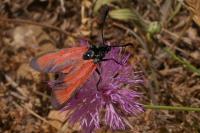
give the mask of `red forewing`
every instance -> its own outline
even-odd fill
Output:
[[[61,79],[58,80],[58,84],[54,84],[52,88],[53,88],[52,96],[53,96],[52,102],[54,107],[56,108],[60,108],[65,103],[69,100],[76,90],[76,89],[81,87],[81,86],[91,75],[95,70],[97,65],[95,64],[94,64],[93,60],[89,60],[85,61],[83,59],[82,63],[81,61],[77,67],[76,65],[76,70],[69,73],[70,74],[63,75]]]
[[[53,52],[50,52],[39,56],[33,59],[30,64],[34,69],[38,71],[47,73],[50,72],[54,73],[58,73],[59,75],[57,79],[53,81],[50,81],[49,84],[51,86],[52,90],[52,102],[54,107],[59,108],[61,107],[71,98],[75,91],[83,85],[95,70],[97,66],[92,59],[88,60],[84,60],[83,57],[84,53],[88,50],[88,47],[84,46],[79,47],[69,48],[68,48]]]
[[[50,53],[43,54],[33,59],[32,60],[30,64],[32,68],[33,68],[38,71],[47,73],[50,72],[61,72],[64,68],[66,71],[70,71],[78,61],[82,60],[82,57],[84,53],[88,50],[88,47],[83,46],[81,47],[68,48],[53,52],[48,52]]]

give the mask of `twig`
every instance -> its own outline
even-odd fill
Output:
[[[180,41],[183,36],[186,32],[190,25],[192,21],[192,17],[190,16],[186,21],[186,26],[184,26],[183,30],[181,32],[178,36],[177,40],[174,42],[173,46],[175,47]]]
[[[33,93],[34,93],[43,97],[49,99],[52,97],[48,95],[43,93],[44,92],[37,91],[35,84],[33,87]]]
[[[11,91],[10,94],[15,97],[21,100],[26,100],[26,98],[15,92]]]
[[[162,35],[162,32],[166,33],[171,36],[175,38],[173,38],[174,40],[179,38],[179,37],[180,36],[175,33],[173,33],[168,30],[163,28],[161,33]],[[191,43],[187,41],[187,38],[183,37],[180,38],[183,42],[184,42],[188,44],[189,44]]]
[[[60,0],[60,3],[62,11],[63,12],[64,12],[65,14],[66,10],[64,6],[64,1],[62,0]]]
[[[191,57],[191,55],[189,53],[182,49],[176,46],[172,46],[174,45],[169,42],[167,42],[169,41],[162,38],[160,38],[160,41],[170,48],[173,49],[174,49],[186,55]]]
[[[172,0],[168,0],[164,1],[163,5],[160,10],[161,10],[161,24],[163,25],[167,25],[167,21],[166,20],[170,12],[170,11],[172,4]]]
[[[27,95],[22,88],[20,88],[18,84],[9,76],[5,74],[5,77],[8,83],[14,88],[26,99],[27,97]]]
[[[34,25],[46,28],[52,29],[62,33],[68,36],[71,36],[76,38],[73,34],[63,30],[58,27],[46,24],[44,24],[28,20],[18,19],[4,18],[3,19],[1,16],[0,21],[4,21],[14,23],[21,23],[25,24]]]
[[[57,129],[58,131],[58,127],[55,126],[44,118],[39,115],[32,110],[26,106],[25,105],[21,105],[15,102],[12,102],[18,107],[23,108],[27,110],[28,112],[34,116],[47,124],[48,124],[53,127]]]
[[[43,93],[36,90],[33,90],[33,94],[34,93],[43,97],[46,98],[50,99],[51,97]]]

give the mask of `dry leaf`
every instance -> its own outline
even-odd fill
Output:
[[[63,112],[53,110],[49,112],[48,116],[49,122],[57,127],[59,128],[57,129],[61,128],[63,122],[65,121],[66,117],[65,115],[67,115]]]
[[[193,15],[193,19],[200,27],[200,0],[186,0],[185,2],[188,8],[188,10],[189,10],[193,13],[194,17]]]

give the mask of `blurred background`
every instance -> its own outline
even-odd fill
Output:
[[[38,133],[42,132],[49,133],[66,133],[79,132],[79,126],[72,127],[65,122],[64,116],[52,108],[50,101],[51,89],[47,86],[46,81],[53,78],[53,75],[47,75],[37,72],[30,68],[29,63],[32,58],[41,53],[54,50],[58,48],[75,47],[77,42],[82,39],[87,39],[94,44],[102,40],[100,35],[101,31],[99,21],[101,17],[100,12],[103,5],[107,4],[111,9],[110,13],[105,25],[105,40],[117,44],[124,44],[131,43],[133,47],[125,49],[133,55],[129,61],[136,69],[144,72],[146,83],[143,87],[137,88],[137,91],[142,93],[141,104],[147,104],[177,106],[200,107],[200,22],[200,0],[95,0],[1,0],[0,3],[0,132],[5,133],[15,133],[19,132],[30,133]],[[114,131],[117,132],[129,132],[170,133],[191,132],[196,133],[200,132],[200,114],[195,112],[174,111],[162,110],[154,110],[146,109],[145,113],[139,116],[130,118],[131,124],[133,128],[125,131]],[[103,127],[96,132],[113,132],[107,127]]]

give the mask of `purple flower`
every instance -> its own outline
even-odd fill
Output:
[[[103,123],[111,128],[115,130],[120,129],[124,129],[128,127],[126,118],[133,115],[137,115],[139,113],[143,112],[143,108],[141,104],[138,103],[138,98],[142,95],[132,90],[139,84],[143,84],[143,80],[141,72],[134,72],[132,66],[128,64],[127,59],[128,61],[129,55],[120,56],[120,48],[113,48],[106,56],[105,58],[114,58],[119,62],[121,61],[123,65],[118,64],[112,60],[108,61],[101,62],[98,68],[100,72],[100,75],[95,72],[83,86],[79,90],[76,95],[70,100],[62,110],[63,111],[68,111],[67,118],[68,118],[68,122],[72,124],[79,123],[84,131],[88,133],[93,132],[95,128],[100,128],[100,123]],[[97,86],[99,79],[101,75],[101,80]]]

